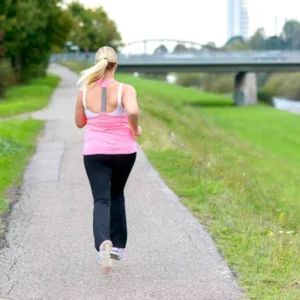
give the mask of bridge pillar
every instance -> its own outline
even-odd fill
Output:
[[[234,101],[235,105],[240,106],[244,106],[257,104],[257,85],[256,74],[254,73],[240,72],[235,76],[234,97]]]

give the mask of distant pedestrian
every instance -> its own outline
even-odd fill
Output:
[[[87,61],[89,59],[90,53],[88,48],[85,48],[85,60]]]
[[[76,107],[75,120],[77,127],[82,128],[87,125],[84,142],[83,153],[84,165],[89,181],[94,201],[93,222],[93,228],[95,248],[99,252],[98,261],[105,270],[109,271],[112,265],[112,259],[123,260],[127,241],[127,229],[124,190],[127,181],[135,162],[138,147],[134,136],[138,137],[142,135],[142,128],[138,125],[139,117],[139,111],[136,94],[134,87],[116,81],[114,77],[118,64],[117,55],[113,48],[105,46],[99,49],[95,56],[95,64],[90,68],[81,72],[81,76],[78,82],[82,87],[78,94]]]

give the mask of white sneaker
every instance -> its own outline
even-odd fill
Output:
[[[102,269],[103,268],[105,272],[106,273],[107,273],[111,270],[112,264],[111,256],[112,246],[112,242],[108,240],[105,240],[100,246],[100,248],[98,257],[98,261]]]
[[[119,248],[113,247],[111,251],[111,258],[117,260],[124,260],[125,256],[125,249],[123,248]]]

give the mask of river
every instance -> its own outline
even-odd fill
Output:
[[[274,107],[278,109],[294,113],[300,114],[300,101],[295,101],[282,98],[275,98],[273,99],[274,105]]]

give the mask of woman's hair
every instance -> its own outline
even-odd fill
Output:
[[[106,69],[107,70],[112,70],[117,62],[117,55],[114,49],[110,47],[106,46],[98,49],[95,56],[95,64],[91,67],[87,69],[82,71],[80,74],[80,79],[78,80],[78,84],[79,84],[83,87],[87,87],[97,81],[102,79],[104,77]]]

